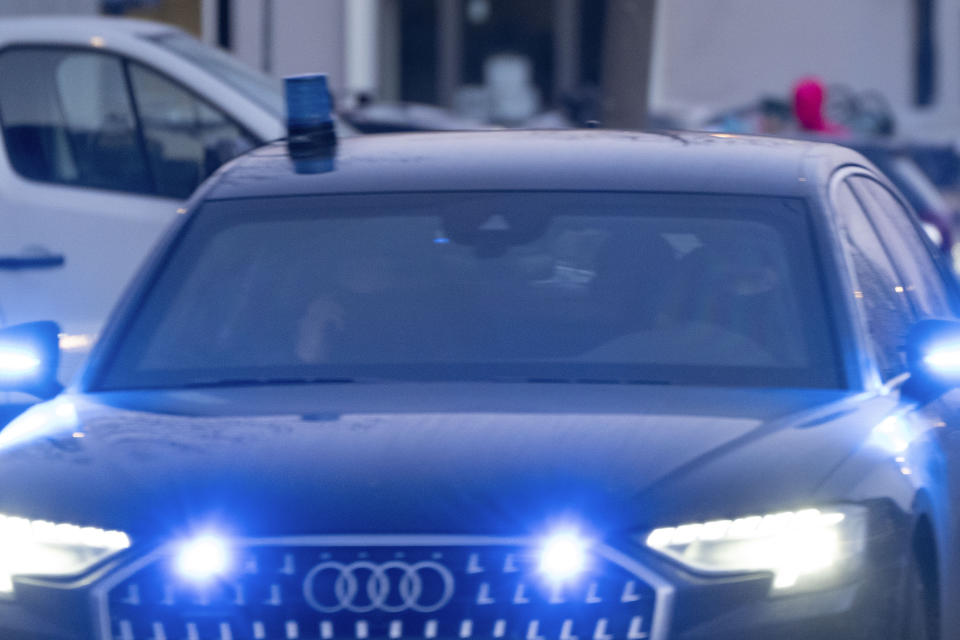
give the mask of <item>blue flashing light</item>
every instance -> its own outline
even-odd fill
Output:
[[[219,536],[211,534],[205,534],[188,541],[181,546],[176,556],[175,567],[178,574],[184,578],[194,582],[206,582],[227,572],[231,564],[231,554],[226,540]]]
[[[285,78],[285,85],[288,126],[312,127],[326,123],[332,123],[332,100],[326,75],[317,73],[292,76]]]
[[[43,363],[42,358],[28,349],[23,347],[12,345],[0,345],[0,378],[26,378],[38,373]]]
[[[326,74],[307,74],[285,78],[285,87],[287,111],[288,147],[292,156],[299,158],[327,153],[336,145],[336,137],[333,120],[333,103]],[[322,172],[313,167],[307,167],[304,173]]]
[[[923,358],[924,364],[934,373],[938,375],[953,377],[960,375],[960,345],[955,344],[951,344],[930,350]]]
[[[573,579],[580,575],[587,567],[587,550],[590,544],[573,531],[560,531],[549,536],[544,542],[540,551],[540,558],[539,569],[551,582],[559,582]]]

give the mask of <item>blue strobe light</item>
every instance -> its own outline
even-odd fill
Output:
[[[291,156],[296,159],[328,156],[332,158],[331,154],[337,143],[333,119],[333,103],[326,74],[307,74],[285,78],[285,89],[287,112],[288,148]]]
[[[26,378],[37,373],[42,365],[42,359],[30,350],[26,348],[13,345],[0,345],[0,378]]]
[[[187,541],[180,546],[175,559],[175,567],[178,574],[184,578],[194,582],[205,582],[227,572],[231,564],[231,556],[229,546],[224,538],[211,534],[205,534]]]
[[[586,569],[588,542],[572,531],[563,531],[552,534],[545,540],[540,551],[540,557],[539,570],[550,580],[556,582],[574,579]]]

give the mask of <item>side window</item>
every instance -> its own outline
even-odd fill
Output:
[[[31,47],[8,50],[0,55],[0,110],[7,153],[14,169],[24,177],[40,181],[104,189],[150,193],[153,187],[139,144],[135,114],[127,93],[122,62],[114,56],[99,52],[64,49]]]
[[[860,200],[868,211],[890,253],[898,272],[903,279],[907,295],[917,309],[919,315],[929,317],[941,317],[950,315],[949,293],[940,273],[933,261],[926,245],[919,235],[920,231],[910,220],[911,213],[882,185],[866,177],[852,177],[850,182]]]
[[[843,244],[855,277],[855,289],[853,293],[863,312],[882,378],[887,380],[905,371],[905,361],[902,349],[906,333],[914,318],[905,296],[905,290],[881,242],[868,218],[848,185],[844,183],[837,190],[834,202],[842,222],[842,236]]]
[[[134,63],[130,63],[130,78],[147,148],[147,155],[159,195],[185,199],[209,174],[226,161],[253,147],[255,142],[222,113],[163,76]]]

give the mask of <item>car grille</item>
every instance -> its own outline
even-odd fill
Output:
[[[442,546],[333,546],[257,545],[242,548],[230,576],[200,587],[175,575],[170,557],[159,557],[113,586],[107,593],[105,614],[114,640],[363,640],[381,638],[521,638],[525,640],[639,640],[650,637],[655,591],[646,581],[609,559],[594,554],[582,576],[568,583],[552,584],[539,573],[536,554],[529,547],[500,545]]]

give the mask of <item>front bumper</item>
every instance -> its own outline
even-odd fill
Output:
[[[487,538],[408,536],[340,536],[242,541],[239,550],[272,550],[262,556],[275,558],[269,570],[265,560],[257,570],[270,579],[248,578],[246,594],[240,604],[210,598],[205,602],[182,600],[151,586],[151,580],[169,567],[170,547],[139,555],[135,550],[80,581],[58,583],[18,580],[16,602],[0,601],[0,639],[9,640],[322,640],[392,638],[500,637],[532,640],[641,640],[750,638],[892,638],[898,625],[903,563],[898,554],[878,554],[862,573],[829,590],[771,597],[769,575],[705,577],[692,574],[642,548],[596,545],[591,550],[595,568],[611,582],[592,591],[587,583],[552,603],[546,592],[538,602],[534,589],[517,599],[516,585],[533,572],[530,555],[518,558],[539,542],[523,538]],[[428,562],[449,563],[458,591],[444,603],[444,610],[428,610],[440,600],[425,598],[422,612],[406,606],[401,598],[414,590],[402,584],[406,568]],[[351,612],[335,600],[351,587],[314,588],[313,606],[305,606],[302,584],[320,566],[358,567]],[[394,594],[376,604],[378,579],[361,565],[384,567]],[[296,550],[295,563],[276,549]]]

